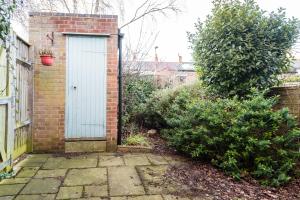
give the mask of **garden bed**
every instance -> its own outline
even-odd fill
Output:
[[[240,181],[235,180],[231,177],[225,174],[220,170],[217,169],[209,163],[198,161],[192,161],[188,160],[183,164],[178,164],[174,165],[168,169],[164,176],[165,181],[176,183],[182,185],[181,190],[175,192],[174,195],[181,197],[186,197],[209,196],[215,199],[229,200],[238,198],[245,199],[275,199],[296,200],[300,199],[300,178],[295,179],[286,185],[278,188],[275,188],[262,186],[256,181],[250,177],[246,177]],[[167,146],[166,142],[157,135],[149,137],[149,139],[153,146],[153,152],[162,155],[184,156],[173,149]]]

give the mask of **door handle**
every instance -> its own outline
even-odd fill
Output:
[[[75,91],[77,88],[77,86],[72,86],[72,87]]]

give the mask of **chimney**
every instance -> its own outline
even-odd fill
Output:
[[[178,56],[179,61],[178,59],[179,63],[182,63],[182,57],[179,53]]]
[[[157,52],[158,46],[155,46],[155,62],[158,62],[158,57]]]

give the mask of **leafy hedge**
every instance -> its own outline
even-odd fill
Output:
[[[261,183],[267,185],[278,186],[289,181],[295,170],[295,166],[300,157],[299,148],[299,143],[300,133],[295,118],[289,114],[288,109],[282,109],[275,112],[272,108],[276,102],[276,98],[265,98],[263,94],[255,92],[245,100],[238,100],[237,98],[227,99],[213,99],[205,98],[205,92],[195,92],[198,90],[193,90],[195,86],[191,88],[182,88],[172,91],[157,92],[149,100],[145,108],[145,116],[148,121],[155,121],[151,125],[161,128],[161,132],[173,147],[195,158],[199,158],[206,159],[229,174],[238,179],[245,175],[250,175],[261,181]]]

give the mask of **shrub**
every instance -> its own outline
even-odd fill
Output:
[[[157,105],[151,111],[160,117],[166,124],[166,128],[162,128],[161,132],[171,145],[178,150],[196,158],[206,159],[229,174],[238,179],[245,175],[250,175],[259,180],[262,184],[276,186],[283,184],[289,181],[294,172],[296,163],[299,159],[299,143],[300,131],[298,130],[296,120],[289,113],[287,109],[282,109],[275,112],[272,108],[276,102],[276,98],[265,98],[262,93],[255,92],[246,99],[240,100],[235,97],[231,99],[210,99],[196,98],[192,96],[186,95],[186,88],[178,91],[176,95],[167,103],[156,98],[157,94],[149,101],[153,105]],[[161,107],[166,108],[165,112],[161,111]]]
[[[124,95],[123,102],[123,111],[124,109],[123,118],[123,123],[125,126],[125,132],[129,132],[130,133],[139,131],[139,114],[142,108],[142,104],[144,104],[152,92],[156,90],[157,89],[156,85],[154,81],[151,77],[147,77],[133,76],[127,75],[125,81]]]
[[[278,75],[286,71],[290,66],[292,59],[290,52],[291,47],[296,41],[299,31],[299,21],[294,18],[288,19],[283,9],[268,14],[257,6],[254,0],[215,0],[211,16],[208,16],[204,23],[198,22],[196,25],[196,33],[189,35],[193,51],[194,59],[199,69],[203,83],[213,92],[224,97],[231,97],[237,95],[242,97],[250,93],[250,88],[266,89],[278,83]]]
[[[140,134],[133,134],[129,135],[124,141],[125,146],[126,145],[135,146],[149,146],[149,143],[146,137]]]
[[[180,86],[176,88],[158,90],[151,95],[143,106],[141,110],[140,118],[142,118],[144,126],[150,128],[157,128],[157,129],[170,126],[171,123],[167,119],[173,119],[174,115],[179,115],[183,114],[186,110],[186,106],[190,104],[193,101],[199,98],[204,98],[206,94],[204,90],[199,82],[190,85]]]

